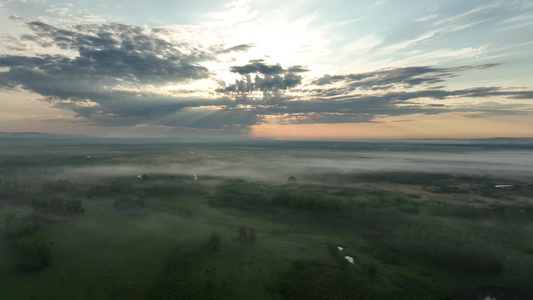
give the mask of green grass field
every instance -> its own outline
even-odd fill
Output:
[[[529,234],[533,227],[533,210],[522,203],[478,206],[464,204],[424,201],[412,195],[342,186],[291,183],[278,185],[256,181],[213,177],[196,181],[189,177],[152,174],[146,180],[130,177],[98,178],[85,182],[47,181],[44,187],[12,190],[0,208],[4,236],[0,241],[0,299],[447,299],[468,290],[490,286],[533,293],[529,284],[533,278],[533,240]],[[32,237],[33,233],[17,232],[8,220],[14,214],[38,225],[37,233],[45,238],[51,257],[45,267],[31,272],[18,268],[17,235]],[[79,199],[83,202],[84,213],[53,212],[45,205],[58,199]],[[440,175],[427,178],[428,185],[444,180],[451,185],[465,179]],[[35,197],[44,201],[45,208],[35,208]],[[378,180],[387,180],[400,174],[381,174]],[[411,174],[402,178],[402,182],[423,176]],[[477,185],[469,193],[481,193]],[[347,261],[344,256],[353,257],[354,264]],[[257,236],[252,238],[252,227]]]

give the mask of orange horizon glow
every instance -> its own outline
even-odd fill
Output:
[[[375,123],[323,123],[301,124],[280,124],[264,123],[253,126],[249,136],[255,138],[265,138],[298,140],[311,139],[398,139],[421,138],[478,138],[511,137],[520,138],[533,137],[533,118],[527,115],[519,116],[502,116],[486,118],[468,118],[450,114],[443,114],[438,116],[432,115],[412,116],[412,120],[403,120],[393,117],[384,118]]]

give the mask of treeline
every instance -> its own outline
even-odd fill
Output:
[[[24,191],[29,189],[30,185],[26,183],[22,182],[21,183],[18,179],[10,180],[6,180],[0,179],[0,190],[5,192],[8,191]]]
[[[246,210],[269,209],[270,203],[274,189],[266,185],[237,179],[230,179],[225,181],[217,187],[215,198],[211,203],[211,204],[219,206],[229,207]]]
[[[471,220],[480,220],[490,218],[511,223],[533,222],[533,205],[528,204],[524,205],[493,205],[489,207],[477,206],[470,203],[458,204],[454,203],[421,201],[418,197],[413,197],[396,193],[376,191],[366,191],[351,189],[341,189],[306,186],[269,186],[264,184],[231,179],[225,181],[217,187],[215,197],[210,203],[216,206],[221,206],[250,211],[275,212],[277,207],[317,214],[334,214],[352,218],[371,212],[382,211],[388,214],[389,218],[393,218],[399,214],[459,218]]]
[[[267,185],[239,180],[232,179],[225,181],[217,187],[216,193],[216,197],[211,203],[215,205],[229,207],[246,210],[273,210],[274,207],[279,206],[291,209],[308,211],[320,213],[341,212],[351,208],[353,202],[345,197],[340,197],[325,190],[311,189],[303,187],[299,188],[272,187]]]
[[[80,214],[86,212],[82,204],[82,201],[78,199],[73,199],[65,200],[59,197],[55,197],[49,200],[37,199],[33,199],[31,205],[32,209],[36,212],[44,213],[63,214],[69,215],[76,214]]]
[[[293,190],[283,190],[278,192],[276,196],[272,200],[272,204],[276,206],[282,206],[298,210],[302,210],[320,213],[338,213],[352,209],[354,205],[354,202],[349,200],[334,196],[325,191]]]
[[[117,194],[128,194],[133,192],[131,183],[125,180],[114,180],[108,185],[98,185],[100,184],[90,186],[86,192],[86,196],[90,198],[91,197],[96,197],[112,195]]]
[[[346,190],[328,189],[300,186],[286,187],[288,186],[274,187],[242,180],[227,180],[217,187],[216,197],[211,204],[247,210],[267,210],[277,207],[284,207],[290,209],[318,213],[326,213],[348,214],[356,209],[375,208],[384,209],[393,208],[409,214],[417,214],[420,210],[421,205],[420,201],[402,195],[380,192],[365,192],[357,190]]]
[[[446,203],[428,202],[421,201],[417,198],[389,192],[329,189],[317,187],[295,186],[286,186],[274,187],[242,180],[227,180],[217,187],[216,197],[211,203],[215,205],[230,207],[238,209],[267,211],[277,207],[283,207],[289,209],[324,214],[339,214],[350,216],[354,212],[370,209],[387,210],[395,210],[409,215],[426,214],[436,216],[447,216],[465,218],[490,217],[492,213],[488,208],[480,208],[470,204],[459,205]]]
[[[63,192],[72,191],[75,187],[76,183],[75,182],[68,179],[58,179],[60,180],[52,181],[48,181],[44,182],[41,186],[44,191],[51,192]]]
[[[29,184],[20,181],[16,179],[14,180],[4,180],[0,179],[0,196],[5,197],[17,196],[18,195],[25,194],[31,188]]]
[[[130,178],[118,178],[114,179],[108,184],[98,184],[90,186],[84,194],[89,198],[93,197],[130,195],[141,196],[171,196],[189,194],[202,194],[206,192],[199,186],[190,182],[184,182],[180,180],[177,180],[175,176],[166,176],[162,178],[155,176],[149,176],[143,173],[141,180]]]
[[[528,288],[533,279],[533,249],[521,245],[499,240],[481,233],[475,230],[459,226],[433,222],[424,222],[408,226],[404,224],[397,229],[394,247],[416,257],[422,257],[444,267],[468,273],[502,273],[510,285],[515,287]]]

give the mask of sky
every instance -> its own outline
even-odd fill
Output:
[[[236,0],[230,1],[194,0],[107,1],[0,0],[0,132],[35,132],[120,137],[242,137],[288,139],[435,138],[533,137],[533,0],[416,1],[368,0]]]

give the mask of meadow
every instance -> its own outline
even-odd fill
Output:
[[[533,152],[533,144],[378,142],[360,143],[245,141],[224,144],[60,139],[4,138],[0,153],[0,299],[475,299],[489,296],[495,299],[530,299],[533,294],[533,170],[528,159]]]

